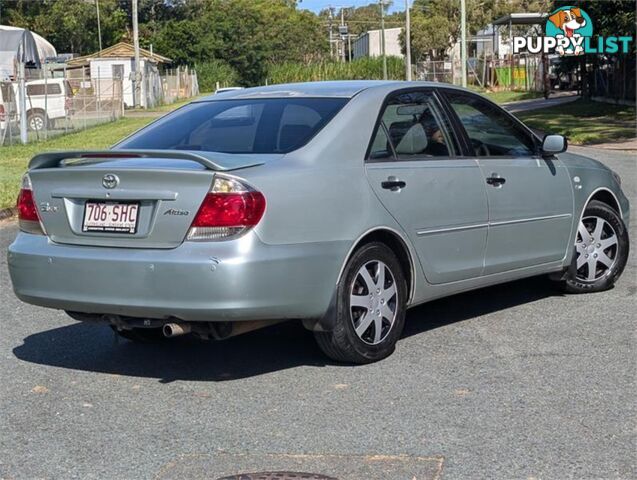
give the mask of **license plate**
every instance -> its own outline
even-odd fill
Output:
[[[107,202],[87,201],[85,205],[84,216],[82,230],[85,232],[102,232],[132,234],[136,234],[139,207],[139,203],[135,202]]]

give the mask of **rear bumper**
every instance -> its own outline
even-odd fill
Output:
[[[15,293],[21,300],[35,305],[86,313],[104,313],[147,318],[175,318],[186,321],[230,321],[297,318],[321,318],[328,309],[341,265],[349,244],[344,242],[311,243],[287,245],[269,245],[262,243],[253,231],[240,239],[223,242],[186,242],[177,248],[168,250],[134,249],[91,247],[55,244],[44,236],[20,233],[8,251],[9,270]]]

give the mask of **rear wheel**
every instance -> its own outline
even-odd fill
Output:
[[[151,343],[160,343],[167,340],[162,331],[162,328],[141,328],[123,329],[119,330],[115,327],[111,325],[111,327],[116,334],[121,337],[133,342],[138,343],[150,344]]]
[[[334,360],[361,364],[377,361],[388,356],[393,352],[404,327],[407,293],[407,285],[399,261],[391,250],[383,243],[375,242],[363,246],[354,254],[347,264],[337,288],[337,303],[335,325],[331,332],[314,332],[318,345],[325,354]]]
[[[618,213],[606,204],[593,200],[586,208],[578,227],[575,246],[575,254],[565,281],[565,287],[568,292],[575,293],[581,293],[602,291],[612,287],[623,271],[627,261],[629,250],[629,244],[628,235],[624,224]]]
[[[45,129],[46,123],[46,115],[42,112],[32,112],[28,114],[27,121],[28,129],[32,131],[41,131]]]

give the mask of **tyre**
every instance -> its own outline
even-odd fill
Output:
[[[336,315],[334,329],[330,332],[314,332],[319,348],[331,359],[344,362],[362,364],[374,362],[387,357],[393,352],[404,327],[407,295],[407,284],[399,262],[392,250],[382,243],[374,242],[363,246],[353,254],[346,266],[337,288]]]
[[[146,344],[159,343],[166,341],[168,339],[164,336],[161,328],[136,328],[119,330],[115,327],[111,325],[111,327],[116,334],[121,337],[133,342]]]
[[[42,112],[32,112],[28,114],[27,121],[28,129],[32,131],[40,131],[44,130],[44,129],[47,124],[46,115]]]
[[[573,293],[599,292],[611,288],[622,273],[626,264],[629,252],[629,242],[627,230],[619,214],[607,204],[593,200],[586,208],[578,227],[575,246],[575,253],[564,283],[566,291]]]

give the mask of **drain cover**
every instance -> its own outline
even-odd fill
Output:
[[[247,473],[223,477],[217,480],[339,480],[335,478],[319,474],[292,472],[258,472],[256,473]]]

